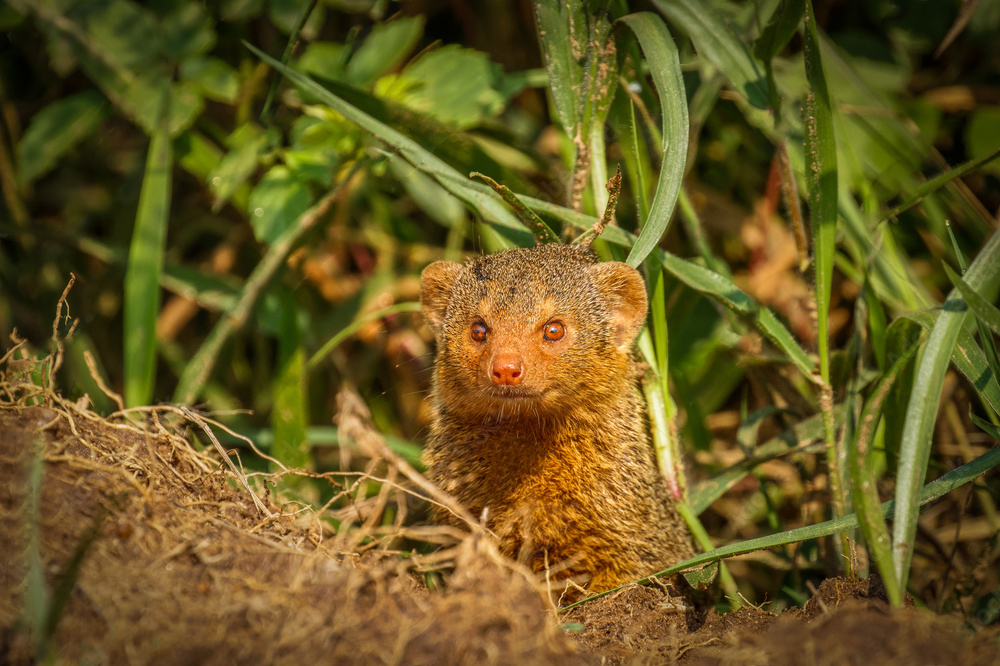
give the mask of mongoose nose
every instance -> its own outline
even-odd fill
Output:
[[[500,354],[495,357],[492,366],[491,380],[496,385],[516,385],[522,382],[524,374],[522,360],[517,354]]]

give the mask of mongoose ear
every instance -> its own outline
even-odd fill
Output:
[[[602,262],[589,267],[592,278],[609,301],[614,343],[620,349],[630,347],[645,321],[647,309],[647,297],[645,284],[639,272],[627,264],[619,262]]]
[[[423,310],[436,335],[440,335],[454,285],[458,277],[464,269],[459,263],[447,261],[438,261],[426,266],[421,275],[421,292],[420,297]]]

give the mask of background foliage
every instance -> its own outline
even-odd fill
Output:
[[[645,387],[664,472],[672,474],[678,444],[688,464],[688,514],[705,550],[858,512],[861,530],[849,540],[779,539],[779,547],[730,563],[736,576],[723,584],[751,600],[802,601],[809,581],[845,568],[865,572],[864,539],[892,589],[982,622],[996,618],[977,612],[998,596],[997,474],[986,475],[917,518],[917,499],[924,481],[987,454],[998,434],[997,291],[1000,274],[1000,160],[1000,14],[995,3],[919,2],[824,3],[786,2],[390,2],[386,0],[42,1],[9,0],[0,13],[8,37],[0,51],[0,180],[4,204],[0,230],[0,331],[16,329],[40,351],[51,334],[51,310],[73,272],[72,315],[80,318],[58,384],[108,413],[119,407],[95,382],[95,372],[128,406],[171,400],[205,406],[289,465],[347,471],[361,464],[331,424],[339,387],[359,391],[392,446],[416,464],[426,422],[431,337],[414,316],[419,272],[429,261],[532,242],[532,235],[488,186],[465,177],[476,171],[509,188],[559,236],[573,239],[605,212],[616,164],[624,175],[614,226],[596,244],[601,255],[643,266],[650,286],[652,319],[639,347],[650,368]],[[891,535],[877,502],[896,497]],[[330,488],[299,487],[303,498],[324,502]]]

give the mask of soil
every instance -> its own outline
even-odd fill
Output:
[[[315,663],[408,664],[623,664],[628,663],[745,664],[1000,664],[1000,630],[967,633],[955,620],[912,608],[890,609],[877,582],[827,579],[806,606],[776,615],[753,607],[722,615],[697,608],[667,585],[628,588],[559,614],[531,574],[499,556],[489,539],[473,534],[424,557],[386,551],[333,531],[321,512],[285,502],[255,479],[261,506],[217,453],[198,452],[178,430],[164,427],[165,415],[147,411],[146,421],[106,419],[46,392],[37,406],[0,389],[0,542],[4,544],[0,571],[0,663],[163,664],[292,664]],[[443,589],[429,589],[422,571],[446,567]]]

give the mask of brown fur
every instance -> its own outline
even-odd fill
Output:
[[[428,266],[422,276],[422,306],[439,342],[433,389],[434,415],[426,458],[433,480],[463,503],[498,536],[502,551],[540,571],[548,566],[598,592],[658,571],[692,554],[689,536],[658,470],[647,437],[643,400],[635,385],[631,346],[645,319],[647,304],[644,282],[636,270],[620,262],[596,263],[590,250],[575,246],[546,245],[532,249],[514,249],[471,260],[464,265],[441,261]],[[546,340],[543,336],[554,321],[565,331],[560,339]],[[472,334],[476,324],[485,335],[477,343]],[[442,511],[436,517],[442,523],[456,520]]]

